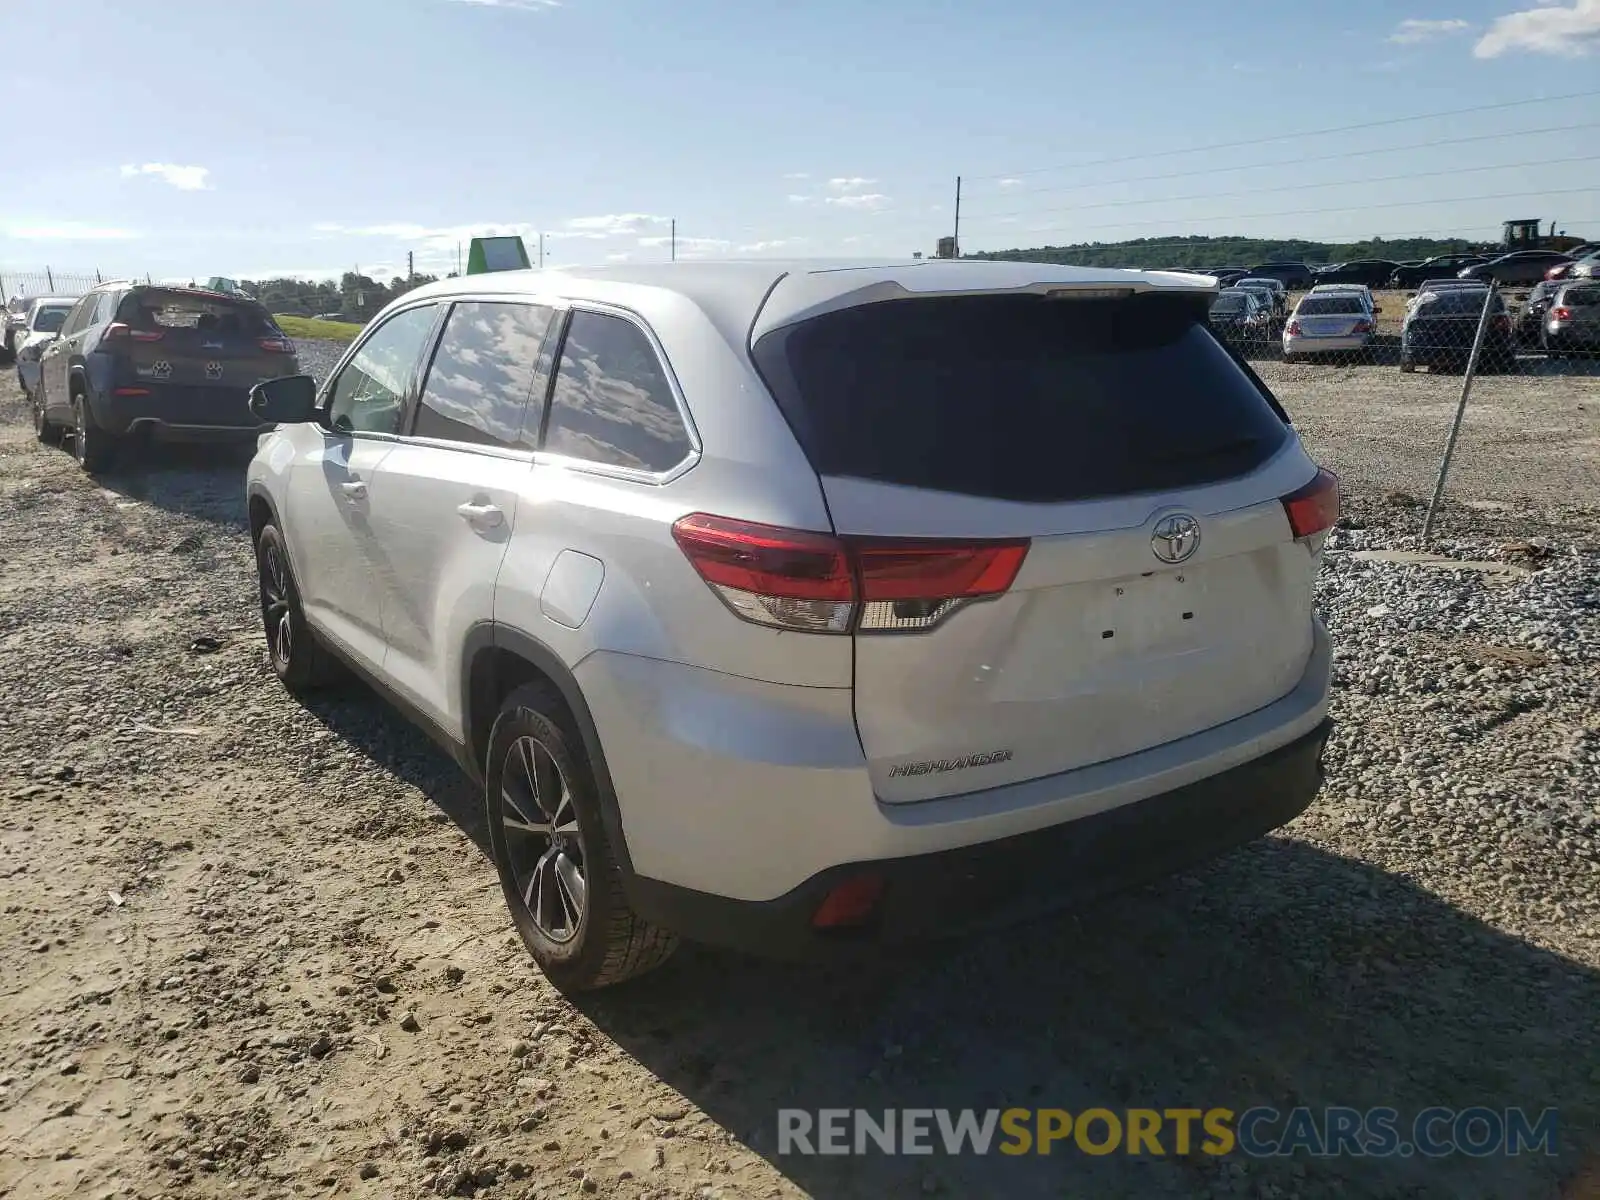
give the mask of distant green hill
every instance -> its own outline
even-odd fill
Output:
[[[971,253],[962,257],[979,259],[1038,262],[1101,267],[1142,268],[1201,268],[1231,266],[1246,267],[1270,261],[1302,262],[1312,265],[1366,258],[1401,261],[1467,251],[1479,244],[1463,239],[1420,238],[1395,240],[1376,239],[1354,243],[1331,243],[1294,239],[1192,236],[1143,239],[1112,243],[1091,243]]]

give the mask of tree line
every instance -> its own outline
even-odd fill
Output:
[[[385,283],[354,271],[344,273],[339,281],[315,281],[281,278],[258,281],[240,280],[242,289],[256,297],[270,312],[294,316],[317,317],[364,323],[391,301],[417,287],[437,281],[438,276],[418,274],[410,278],[396,276]]]
[[[1396,261],[1423,259],[1443,254],[1462,253],[1482,247],[1465,239],[1415,238],[1389,240],[1378,238],[1352,243],[1335,243],[1298,239],[1191,236],[1142,239],[1110,243],[1087,243],[971,253],[962,257],[977,259],[1037,262],[1107,268],[1153,269],[1166,268],[1200,269],[1229,266],[1247,267],[1270,261],[1302,262],[1310,266],[1368,258]]]

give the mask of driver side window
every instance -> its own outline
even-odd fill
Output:
[[[331,388],[328,409],[328,426],[340,432],[398,433],[400,419],[417,363],[432,330],[437,313],[436,305],[426,305],[399,313],[372,333],[340,373]]]

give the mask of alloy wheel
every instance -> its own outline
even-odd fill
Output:
[[[286,669],[293,661],[294,639],[287,568],[280,547],[270,542],[263,549],[259,568],[260,600],[265,631],[271,652],[280,669]]]
[[[533,736],[519,736],[508,749],[501,774],[501,825],[518,894],[540,932],[555,943],[567,943],[577,936],[584,920],[587,895],[585,850],[569,783],[552,754]]]

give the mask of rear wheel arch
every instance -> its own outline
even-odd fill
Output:
[[[583,748],[594,777],[605,832],[620,869],[625,891],[632,895],[634,875],[613,784],[592,714],[574,675],[553,651],[530,635],[504,625],[482,622],[469,629],[462,656],[461,709],[463,716],[464,758],[476,783],[482,781],[490,733],[504,699],[523,684],[546,682],[563,700],[567,727],[575,734]]]
[[[251,488],[248,498],[248,514],[249,526],[252,543],[257,541],[262,529],[269,523],[275,525],[282,531],[283,525],[271,500],[262,490]]]

